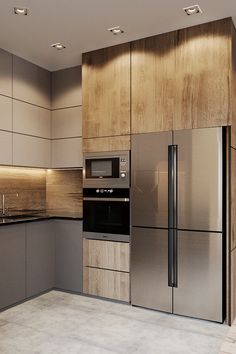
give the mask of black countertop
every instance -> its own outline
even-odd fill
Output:
[[[21,223],[25,223],[38,221],[55,219],[74,220],[82,220],[82,218],[81,217],[71,216],[62,216],[43,214],[39,214],[37,215],[15,215],[3,217],[0,217],[0,226],[14,224]]]

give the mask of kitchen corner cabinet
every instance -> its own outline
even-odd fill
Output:
[[[130,300],[130,248],[129,243],[84,239],[83,242],[83,291],[87,294],[109,298],[127,302],[131,301]]]
[[[25,299],[26,283],[26,278],[25,276],[26,272],[25,255],[26,257],[25,250],[26,243],[25,236],[25,224],[18,225],[14,225],[4,226],[0,227],[0,296],[0,309],[11,305]]]
[[[55,249],[54,226],[53,221],[38,221],[31,223],[26,223],[26,240],[27,258],[26,262],[27,266],[27,283],[26,297],[30,297],[38,294],[50,289],[54,288],[55,268]]]
[[[59,289],[77,292],[82,292],[82,267],[83,269],[82,260],[82,221],[74,220],[55,220],[54,223],[55,232],[56,262],[55,260],[56,268],[55,283],[55,287]]]
[[[83,80],[83,138],[88,138],[125,135],[130,134],[130,43],[127,43],[119,45],[83,54],[82,78]]]
[[[51,141],[52,157],[52,162],[51,164],[52,168],[69,168],[82,167],[83,164],[82,159],[82,138],[78,137],[79,138],[74,138],[56,139]]]

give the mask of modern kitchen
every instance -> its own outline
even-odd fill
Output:
[[[2,0],[0,7],[0,354],[26,353],[153,354],[236,354],[236,4],[216,4],[212,0],[200,1],[197,5],[185,0],[172,4],[171,0],[129,2],[122,10],[121,4],[101,0],[100,5],[88,1],[67,1]]]

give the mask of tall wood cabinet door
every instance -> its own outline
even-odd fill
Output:
[[[82,75],[83,81],[83,137],[86,138],[121,135],[125,135],[130,133],[130,44],[127,43],[107,48],[84,54],[83,59]]]
[[[26,271],[25,264],[25,244],[26,246],[25,237],[25,224],[21,225],[17,225],[1,226],[0,231],[0,300],[0,309],[21,301],[25,299],[25,290],[26,282],[25,275]]]
[[[132,115],[131,113],[132,120],[131,125],[133,134],[138,133],[154,132],[172,130],[175,111],[175,94],[176,90],[175,67],[175,54],[176,32],[173,32],[135,41],[131,43],[131,60],[132,76],[131,85]]]
[[[222,20],[188,28],[178,31],[178,40],[176,52],[176,68],[177,82],[175,114],[174,129],[197,128],[220,126],[229,124],[230,110],[229,102],[230,98],[230,87],[229,83],[230,77],[230,48],[231,42],[230,38],[231,28],[231,18]]]

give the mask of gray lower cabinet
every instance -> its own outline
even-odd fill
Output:
[[[55,234],[56,256],[56,275],[55,284],[56,288],[72,291],[78,292],[82,292],[82,225],[82,221],[75,220],[54,220]]]
[[[27,277],[26,296],[29,297],[50,289],[54,287],[55,271],[55,245],[54,222],[52,219],[47,221],[39,221],[31,223],[26,224],[26,237],[27,261],[26,259],[27,267]]]
[[[25,275],[26,271],[25,258],[26,245],[25,234],[25,224],[19,224],[15,225],[4,226],[0,227],[0,307],[1,309],[23,300],[25,299],[26,291],[26,280]]]

